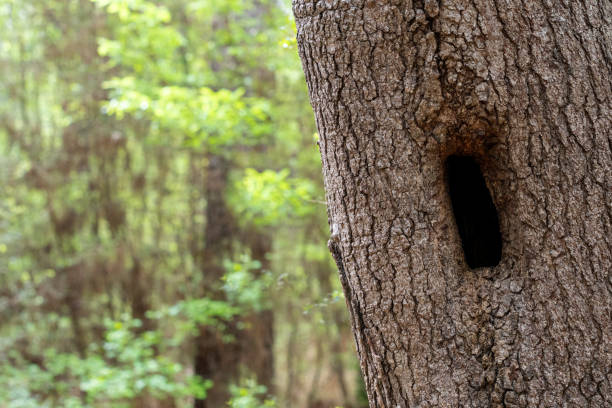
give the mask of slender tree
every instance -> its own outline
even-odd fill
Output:
[[[329,243],[340,271],[371,407],[544,406],[612,406],[610,375],[612,364],[612,280],[612,170],[611,3],[598,1],[436,0],[326,1],[295,0],[293,6],[298,28],[298,45],[320,135],[320,145],[332,236]]]

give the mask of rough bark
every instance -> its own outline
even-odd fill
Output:
[[[324,1],[294,0],[299,50],[320,135],[320,145],[332,236],[330,246],[339,266],[371,407],[612,406],[612,322],[612,168],[611,37],[612,3],[604,1],[506,0],[384,0]],[[502,257],[498,266],[470,269],[466,264],[449,197],[444,161],[451,155],[472,155],[480,167],[498,212],[502,241]]]

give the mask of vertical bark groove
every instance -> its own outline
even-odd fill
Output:
[[[612,218],[612,82],[612,6],[609,2],[545,0],[380,0],[294,0],[299,50],[320,135],[320,146],[332,234],[330,246],[340,270],[371,406],[389,407],[502,406],[611,406]],[[498,212],[503,245],[501,262],[496,267],[471,270],[465,263],[444,180],[444,160],[452,154],[474,156],[479,163]]]

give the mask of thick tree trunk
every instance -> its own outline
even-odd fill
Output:
[[[328,1],[294,0],[299,49],[317,122],[332,232],[330,246],[339,266],[371,407],[507,406],[511,407],[612,406],[612,322],[612,168],[611,39],[612,3],[604,1],[435,0]],[[479,166],[497,211],[502,244],[500,264],[472,269],[467,265],[463,251],[495,251],[486,238],[480,247],[461,240],[457,224],[483,223],[477,211],[468,221],[454,215],[449,191],[448,156],[471,156]],[[463,206],[479,199],[463,192]],[[496,264],[495,256],[484,256],[484,264]],[[484,225],[495,230],[494,217]]]

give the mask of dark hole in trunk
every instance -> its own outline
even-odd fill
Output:
[[[487,267],[496,266],[501,260],[501,237],[497,212],[479,166],[473,158],[468,156],[450,156],[446,162],[450,195],[454,214],[463,247],[465,259],[470,268]]]

